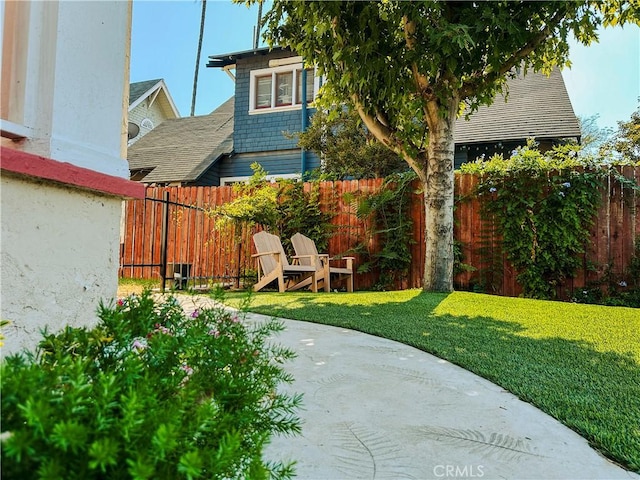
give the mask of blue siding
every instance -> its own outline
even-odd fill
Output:
[[[280,53],[239,60],[236,67],[236,82],[234,124],[234,150],[237,154],[260,152],[273,152],[281,150],[298,149],[296,138],[286,138],[282,132],[295,133],[301,131],[302,125],[302,110],[297,110],[249,115],[250,71],[267,67],[270,59],[296,55]],[[309,109],[308,116],[312,115],[314,110]]]
[[[259,153],[237,154],[230,158],[226,158],[218,162],[218,171],[219,177],[226,177],[249,176],[253,173],[250,167],[252,163],[257,162],[266,170],[269,175],[282,175],[287,174],[300,173],[301,169],[300,149],[293,150]],[[307,152],[307,172],[313,169],[320,167],[320,160],[316,155],[311,152]]]
[[[195,186],[220,186],[220,177],[218,172],[217,163],[204,172],[197,180],[197,181],[192,184]]]

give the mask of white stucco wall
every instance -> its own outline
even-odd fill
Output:
[[[7,67],[7,75],[23,66],[25,71],[18,83],[8,85],[22,112],[21,118],[6,118],[26,127],[29,131],[25,140],[13,148],[117,177],[128,178],[128,165],[122,151],[122,133],[126,134],[126,128],[123,93],[128,85],[128,59],[130,47],[130,4],[126,1],[115,0],[87,1],[50,0],[24,2],[25,20],[16,29],[24,44],[17,52],[15,62]]]
[[[35,346],[40,336],[38,332],[46,325],[51,332],[66,326],[92,325],[96,320],[96,307],[101,299],[116,291],[119,248],[119,225],[121,213],[121,200],[113,197],[99,196],[90,193],[3,176],[1,180],[0,195],[2,205],[1,262],[0,318],[10,320],[11,324],[3,329],[6,338],[2,356],[15,352],[22,348]]]
[[[15,62],[2,65],[2,73],[8,75],[24,66],[24,81],[9,85],[25,113],[14,121],[25,127],[26,137],[16,144],[3,137],[2,147],[43,157],[26,159],[29,169],[21,161],[3,162],[0,183],[1,208],[0,265],[0,319],[12,321],[3,331],[6,343],[0,352],[3,357],[24,348],[34,348],[41,338],[39,331],[46,326],[51,332],[66,326],[89,326],[96,322],[96,311],[100,300],[116,296],[119,255],[119,237],[122,197],[104,195],[104,185],[119,185],[117,195],[129,190],[118,182],[129,177],[126,155],[126,120],[131,16],[131,1],[51,1],[24,2],[25,16],[11,20],[23,22],[15,30],[16,38],[29,47],[15,50]],[[64,186],[49,180],[52,168],[63,175]],[[16,44],[17,39],[3,36],[1,41]],[[79,172],[64,166],[70,164],[87,170]]]

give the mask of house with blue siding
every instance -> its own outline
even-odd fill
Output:
[[[314,112],[313,102],[322,83],[312,68],[303,69],[303,59],[290,50],[279,48],[261,48],[240,52],[210,56],[207,67],[224,69],[235,82],[235,96],[208,115],[167,120],[130,148],[129,157],[132,178],[148,184],[169,185],[221,185],[247,180],[252,174],[251,165],[256,162],[266,170],[270,178],[298,178],[321,166],[321,159],[314,153],[298,148],[296,133],[304,130]],[[498,96],[492,105],[480,107],[469,119],[462,117],[457,120],[454,137],[455,145],[455,167],[484,155],[510,152],[533,137],[543,151],[560,142],[580,139],[580,126],[574,112],[560,71],[556,69],[548,76],[536,72],[508,80],[509,97]]]
[[[320,88],[320,80],[314,74],[314,69],[303,69],[303,59],[286,50],[259,49],[220,56],[217,60],[211,56],[208,66],[223,68],[235,81],[235,96],[207,115],[171,119],[164,122],[129,148],[128,157],[132,179],[148,184],[178,186],[223,185],[246,180],[252,175],[251,165],[257,161],[268,173],[268,178],[298,178],[321,166],[320,158],[312,152],[307,152],[298,147],[296,137],[289,135],[303,130],[314,110],[311,105]]]
[[[303,131],[314,110],[310,106],[320,86],[320,80],[314,74],[314,69],[304,69],[302,58],[287,50],[263,48],[249,51],[209,57],[208,67],[222,68],[229,73],[234,68],[235,94],[234,127],[233,139],[234,151],[232,156],[224,159],[217,165],[222,184],[243,179],[253,174],[249,165],[257,161],[271,176],[283,178],[298,177],[320,167],[320,159],[313,152],[305,152],[298,147],[296,138],[285,134]]]

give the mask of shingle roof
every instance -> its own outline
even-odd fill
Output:
[[[137,100],[145,93],[161,81],[163,79],[154,79],[156,80],[151,80],[139,82],[131,83],[129,93],[129,105],[133,104]]]
[[[233,152],[233,127],[234,97],[224,103],[209,115],[171,119],[165,121],[129,148],[128,156],[130,170],[153,169],[143,180],[146,183],[190,182],[197,180],[203,172],[223,155]]]
[[[540,73],[531,73],[508,81],[509,89],[508,101],[506,104],[503,96],[499,95],[490,107],[483,106],[466,121],[463,116],[457,120],[454,138],[456,144],[467,144],[519,140],[534,137],[538,139],[554,139],[580,137],[580,127],[574,112],[560,70],[554,69],[549,77]]]

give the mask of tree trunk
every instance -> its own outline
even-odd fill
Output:
[[[425,158],[424,151],[415,157],[393,141],[393,132],[371,115],[367,114],[357,96],[352,97],[356,110],[371,133],[383,144],[403,157],[422,181],[425,205],[425,266],[423,284],[423,290],[430,291],[449,292],[453,290],[453,218],[454,196],[454,127],[460,101],[458,95],[453,95],[445,101],[446,115],[442,115],[441,105],[436,99],[427,100],[425,107],[425,117],[429,130],[429,142]]]
[[[426,180],[423,185],[425,208],[425,251],[424,290],[429,291],[449,292],[453,290],[453,225],[454,189],[454,126],[458,105],[457,99],[451,99],[448,103],[448,113],[445,118],[437,111],[432,110],[429,125],[429,142],[427,154],[427,169]]]

